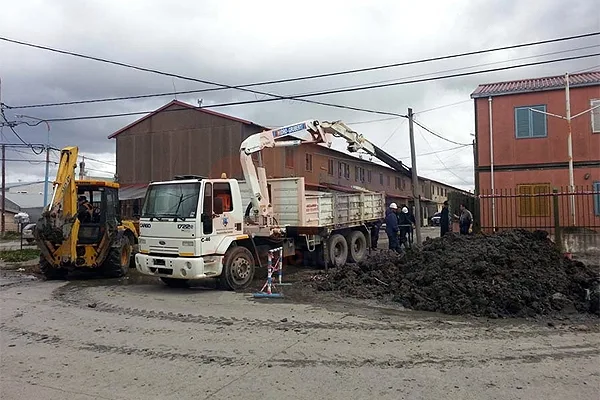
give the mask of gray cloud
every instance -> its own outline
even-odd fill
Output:
[[[233,8],[225,2],[191,2],[172,4],[156,0],[126,3],[111,1],[97,3],[69,0],[50,5],[11,4],[4,7],[0,20],[4,36],[228,84],[238,84],[357,68],[588,32],[600,28],[600,22],[595,3],[589,0],[572,1],[567,8],[559,1],[530,1],[526,8],[512,0],[477,2],[470,1],[417,4],[408,9],[397,1],[378,1],[376,5],[307,1],[296,7],[280,4],[237,4]],[[2,80],[2,100],[10,105],[41,103],[164,92],[205,88],[211,86],[122,68],[0,42],[0,76]],[[416,115],[419,121],[452,140],[469,144],[473,130],[473,107],[468,96],[479,83],[563,73],[600,64],[600,58],[576,61],[460,78],[318,97],[313,99],[359,107],[404,113],[409,106],[418,111],[467,100],[462,104]],[[344,76],[260,87],[255,89],[282,94],[295,94],[397,79],[524,57],[600,43],[597,37],[590,39],[426,64]],[[360,121],[381,118],[375,115],[288,101],[222,108],[217,110],[264,124],[281,125],[308,118]],[[139,117],[122,117],[113,119],[52,123],[52,143],[59,147],[76,144],[84,154],[110,162],[115,143],[106,136]],[[6,111],[9,118],[21,113],[43,118],[53,118],[152,110],[169,101],[170,97],[85,105]],[[419,170],[424,174],[465,188],[473,183],[471,148],[419,157]],[[395,156],[404,157],[409,154],[407,124],[398,129],[400,119],[356,126],[376,143],[381,144],[397,129],[385,147]],[[199,97],[207,104],[256,99],[263,96],[230,90],[182,96],[177,98],[195,105]],[[26,179],[43,175],[43,166],[16,162],[9,164],[9,179]],[[416,135],[417,153],[446,149],[456,146],[424,133]],[[30,128],[22,125],[16,128],[26,141],[39,142],[45,140],[45,126]],[[111,170],[110,166],[90,161],[89,168]],[[3,133],[12,143],[18,140],[5,128]]]

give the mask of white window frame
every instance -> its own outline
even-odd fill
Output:
[[[595,126],[594,122],[594,118],[595,114],[600,115],[600,107],[598,107],[598,108],[590,110],[591,126],[592,133],[600,133],[600,126]],[[591,99],[590,102],[590,108],[592,108],[600,105],[600,99]]]

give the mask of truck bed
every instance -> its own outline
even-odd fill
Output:
[[[385,213],[385,193],[370,192],[354,193],[330,193],[305,190],[305,182],[303,177],[295,177],[293,178],[286,178],[268,179],[276,224],[281,226],[312,227],[334,227],[353,226],[384,217]],[[243,181],[239,181],[244,208],[250,203],[250,193],[249,186]]]

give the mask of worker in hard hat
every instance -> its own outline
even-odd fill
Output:
[[[388,237],[389,245],[389,250],[399,251],[398,230],[398,219],[397,215],[398,207],[396,203],[391,203],[386,211],[386,216],[385,220],[386,226],[386,233]]]
[[[404,245],[405,249],[409,247],[408,243],[408,239],[407,235],[408,235],[412,226],[412,222],[410,217],[408,207],[404,206],[398,216],[399,240],[399,246]]]

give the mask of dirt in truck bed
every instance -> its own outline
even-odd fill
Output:
[[[424,241],[421,249],[410,250],[401,256],[385,250],[375,254],[360,263],[332,271],[316,285],[319,290],[336,291],[358,298],[387,298],[400,303],[407,308],[451,314],[466,314],[496,318],[501,317],[528,317],[572,314],[579,313],[600,315],[599,308],[600,280],[598,266],[587,266],[580,262],[565,258],[556,245],[541,231],[512,230],[489,235],[460,236],[455,234]]]

